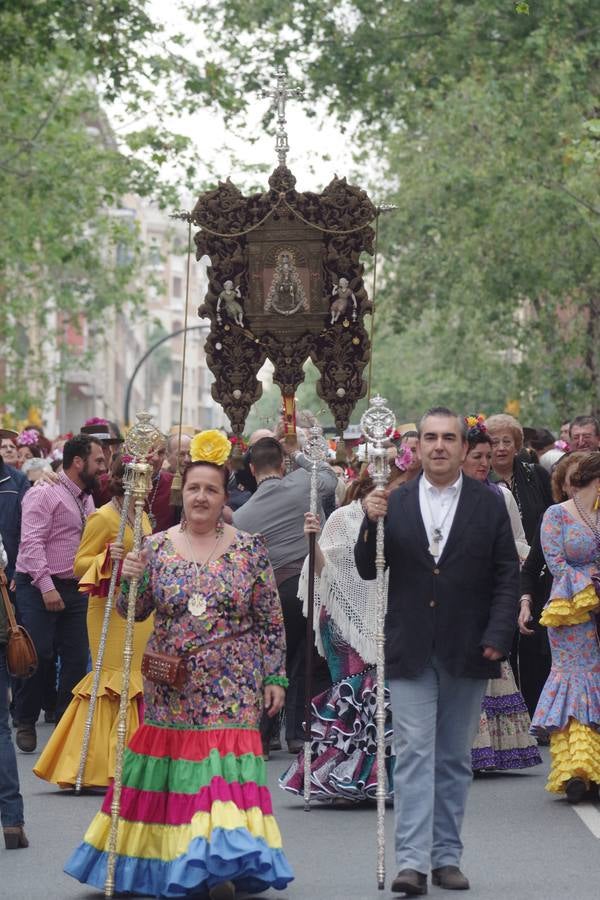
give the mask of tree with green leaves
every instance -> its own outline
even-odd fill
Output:
[[[9,405],[20,417],[31,403],[40,405],[71,362],[64,336],[68,330],[101,332],[106,313],[141,301],[134,284],[140,257],[139,239],[129,220],[118,213],[123,197],[132,192],[176,206],[179,194],[175,180],[163,176],[168,164],[179,163],[178,179],[182,187],[203,176],[188,138],[168,128],[169,117],[192,110],[199,103],[234,108],[237,101],[229,84],[209,65],[203,68],[186,50],[189,38],[154,21],[147,0],[107,0],[97,4],[72,0],[7,0],[0,9],[0,192],[4,200],[0,228],[0,407]]]
[[[600,203],[598,175],[598,99],[600,83],[600,32],[594,7],[585,0],[550,0],[543,4],[468,3],[455,0],[369,0],[307,0],[286,4],[257,0],[225,0],[194,11],[242,93],[256,86],[257,58],[287,63],[297,77],[301,71],[309,96],[347,126],[346,137],[355,143],[357,177],[371,185],[372,192],[398,204],[398,210],[381,222],[380,247],[384,259],[375,333],[375,383],[397,384],[404,411],[411,413],[453,392],[453,404],[492,411],[516,401],[526,419],[550,424],[571,411],[600,411]],[[237,36],[234,47],[228,39],[235,29]]]

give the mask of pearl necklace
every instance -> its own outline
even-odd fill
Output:
[[[597,543],[600,545],[600,530],[599,525],[600,513],[600,509],[594,510],[595,514],[594,522],[589,518],[587,512],[582,507],[576,493],[573,496],[573,501],[579,515],[585,525],[590,528],[594,535]]]

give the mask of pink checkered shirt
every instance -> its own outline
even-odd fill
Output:
[[[95,509],[91,495],[83,492],[64,472],[60,472],[58,484],[38,484],[25,493],[22,504],[21,540],[15,568],[17,572],[28,574],[37,588],[43,593],[54,589],[53,576],[65,579],[74,577],[73,564],[80,542],[85,520]]]

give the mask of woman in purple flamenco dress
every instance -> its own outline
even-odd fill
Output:
[[[501,664],[500,677],[489,680],[482,705],[479,728],[471,752],[472,767],[475,772],[523,769],[539,765],[542,761],[535,738],[529,734],[531,722],[524,699],[518,688],[509,662],[505,660]],[[480,481],[502,498],[507,508],[516,548],[521,562],[527,557],[529,550],[517,505],[510,491],[502,485],[491,483],[489,479],[492,457],[491,438],[481,416],[471,416],[464,418],[468,428],[468,441],[469,449],[463,465],[463,474]]]

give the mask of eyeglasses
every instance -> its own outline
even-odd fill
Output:
[[[514,446],[514,440],[509,437],[493,439],[492,438],[491,443],[494,448],[499,446],[507,448]]]

